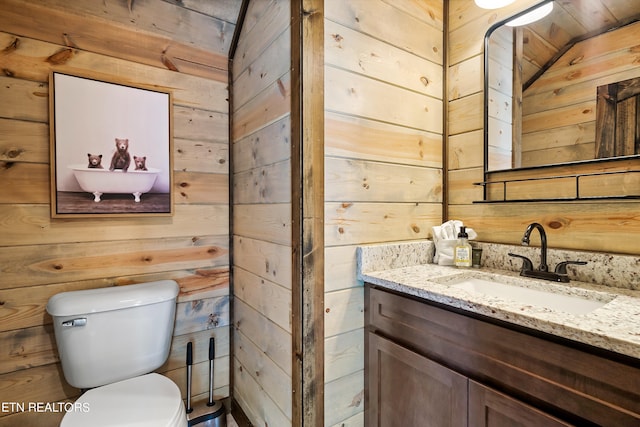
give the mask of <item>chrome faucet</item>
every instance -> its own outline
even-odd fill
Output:
[[[508,253],[509,256],[520,258],[524,261],[519,275],[523,276],[561,282],[569,282],[566,266],[570,264],[581,265],[586,265],[585,261],[564,261],[559,263],[556,267],[554,272],[549,272],[547,261],[547,237],[544,228],[540,223],[533,223],[529,224],[522,239],[522,246],[528,246],[530,242],[530,235],[533,230],[537,229],[540,235],[541,245],[541,249],[540,264],[538,269],[534,269],[533,264],[530,259],[522,255],[512,253]]]

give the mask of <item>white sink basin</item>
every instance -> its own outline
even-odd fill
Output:
[[[612,300],[616,296],[598,295],[601,293],[593,292],[593,298],[589,298],[575,295],[569,295],[553,291],[533,289],[513,284],[505,284],[498,282],[475,277],[462,277],[452,280],[447,283],[455,288],[462,289],[470,293],[478,294],[510,300],[520,303],[578,315],[587,314],[603,306]]]

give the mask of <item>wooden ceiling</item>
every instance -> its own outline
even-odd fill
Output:
[[[523,68],[523,81],[526,87],[550,66],[565,52],[578,41],[585,39],[636,21],[640,19],[640,1],[636,0],[556,0],[551,14],[539,21],[523,27],[523,53],[525,60]]]

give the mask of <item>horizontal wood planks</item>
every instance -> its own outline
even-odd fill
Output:
[[[63,2],[56,0],[27,3],[10,0],[0,6],[0,66],[4,71],[0,79],[0,163],[0,275],[0,339],[4,345],[0,354],[0,397],[1,401],[50,402],[75,398],[80,392],[66,384],[61,373],[50,317],[44,310],[48,299],[59,292],[130,284],[163,279],[176,279],[180,288],[172,349],[168,361],[158,370],[176,381],[185,394],[185,350],[187,341],[194,341],[198,378],[194,386],[194,395],[206,393],[206,351],[211,335],[217,338],[216,371],[216,397],[229,396],[229,243],[227,49],[235,23],[238,7],[232,2],[218,2],[219,9],[204,13],[167,2],[136,1],[130,11],[125,2]],[[175,207],[173,217],[51,219],[49,203],[49,74],[53,69],[121,83],[151,85],[174,92],[173,116]],[[41,425],[59,422],[60,414],[0,413],[0,425]]]
[[[597,89],[600,86],[640,77],[636,64],[637,59],[635,53],[636,40],[633,36],[640,28],[640,22],[579,42],[570,49],[523,93],[523,125],[522,134],[523,161],[522,166],[534,166],[547,163],[549,158],[553,158],[556,162],[588,160],[597,158],[595,123],[596,119]],[[554,150],[549,149],[548,144],[553,144]]]
[[[254,425],[292,426],[293,403],[292,388],[292,321],[301,321],[292,318],[292,244],[291,137],[291,66],[290,62],[291,30],[291,2],[280,0],[250,1],[232,62],[233,69],[232,96],[233,115],[231,134],[233,154],[233,294],[234,326],[233,395]]]
[[[364,404],[363,349],[364,306],[362,284],[355,279],[355,247],[362,244],[427,238],[432,226],[440,224],[442,219],[443,62],[443,6],[441,1],[423,1],[417,2],[348,0],[341,2],[325,2],[325,189],[324,235],[325,243],[325,375],[325,425],[362,425]],[[411,27],[411,32],[397,30]]]
[[[483,129],[483,84],[481,79],[474,79],[475,84],[459,79],[451,79],[449,89],[449,106],[447,155],[449,159],[448,184],[448,218],[462,220],[477,231],[479,240],[500,243],[513,243],[519,241],[527,225],[532,222],[539,222],[546,227],[550,244],[552,247],[633,254],[639,253],[636,235],[640,232],[640,222],[634,212],[638,211],[639,201],[555,202],[485,205],[472,203],[482,199],[482,189],[472,183],[483,181],[483,157],[476,144],[481,144],[479,136]],[[518,2],[497,11],[482,10],[469,1],[456,0],[449,3],[449,76],[458,74],[461,70],[482,64],[483,37],[487,29],[496,22],[536,3],[532,0],[524,4]],[[578,115],[584,115],[583,110],[576,110]],[[555,133],[555,138],[562,138],[561,134]]]
[[[171,69],[223,82],[226,82],[227,54],[235,25],[235,21],[225,21],[230,16],[237,15],[239,5],[221,2],[217,4],[225,18],[217,18],[213,15],[202,14],[192,10],[185,21],[185,9],[167,2],[156,3],[149,0],[140,1],[129,10],[124,3],[100,4],[89,2],[75,2],[71,7],[66,1],[48,0],[39,4],[8,0],[4,4],[0,27],[14,33],[37,39],[58,43],[62,41],[70,48],[124,58],[128,60],[160,68]]]

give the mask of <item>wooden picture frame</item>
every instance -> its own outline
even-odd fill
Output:
[[[173,212],[172,117],[172,93],[158,89],[106,81],[100,79],[53,71],[50,76],[50,145],[51,167],[51,217],[67,217],[171,216]]]

